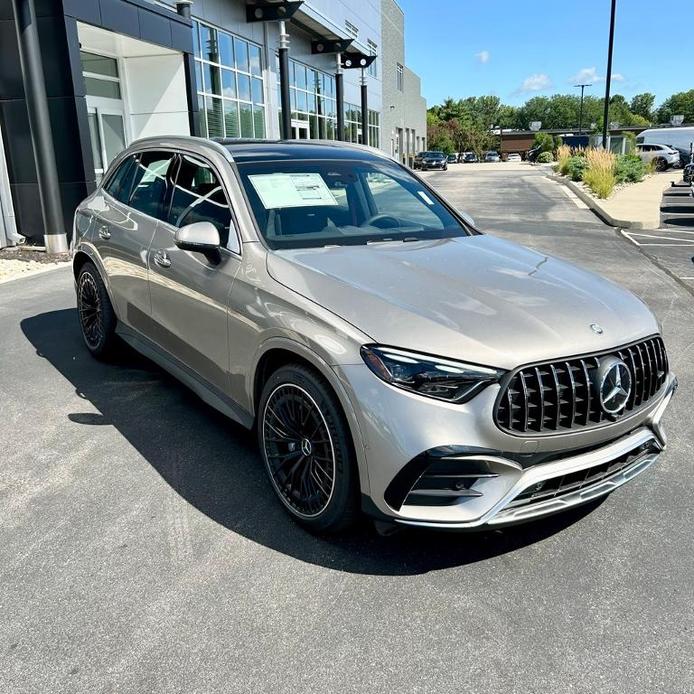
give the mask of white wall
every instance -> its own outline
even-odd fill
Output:
[[[129,114],[130,134],[132,139],[150,136],[169,135],[190,135],[183,55],[174,55],[164,55],[125,57],[122,61],[125,71],[124,79],[126,108]]]

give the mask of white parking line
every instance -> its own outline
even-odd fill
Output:
[[[682,240],[688,243],[694,243],[694,239],[683,239],[671,238],[667,236],[662,235],[642,233],[630,232],[625,232],[632,236],[641,237],[649,239],[658,239],[672,241],[677,241]]]

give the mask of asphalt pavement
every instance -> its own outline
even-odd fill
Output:
[[[694,558],[692,551],[694,316],[691,293],[616,232],[605,226],[532,167],[489,164],[488,170],[451,166],[448,172],[424,174],[453,201],[473,215],[482,229],[577,262],[631,288],[657,312],[681,387],[665,419],[671,443],[657,465],[598,504],[530,525],[473,535],[407,531],[381,538],[366,524],[343,538],[319,539],[289,521],[266,481],[252,435],[217,414],[153,364],[125,349],[114,365],[93,361],[80,344],[70,270],[62,269],[0,285],[0,693],[47,692],[451,692],[490,693],[627,692],[681,694],[694,691]]]

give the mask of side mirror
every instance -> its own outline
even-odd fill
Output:
[[[218,262],[220,257],[220,238],[218,230],[211,222],[205,221],[201,221],[183,226],[176,231],[175,238],[175,243],[177,247],[183,250],[201,253],[208,257],[208,259]]]

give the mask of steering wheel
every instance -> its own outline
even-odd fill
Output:
[[[400,221],[394,216],[387,214],[375,214],[363,222],[360,226],[373,226],[384,229],[400,227],[401,225]]]

